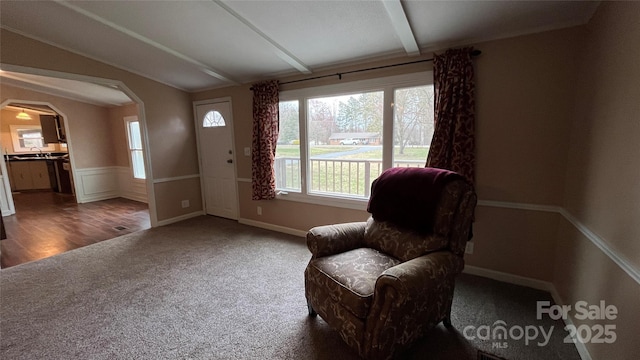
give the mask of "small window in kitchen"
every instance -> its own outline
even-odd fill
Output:
[[[126,117],[125,122],[127,133],[127,137],[133,173],[133,177],[136,179],[146,179],[144,164],[144,158],[142,144],[140,125],[138,118],[134,116],[135,117]]]
[[[224,127],[226,124],[224,118],[220,112],[216,111],[210,111],[205,114],[203,122],[203,126],[204,128],[211,127]]]
[[[29,152],[40,153],[44,151],[50,152],[55,150],[55,144],[45,144],[42,133],[41,127],[37,125],[10,125],[10,130],[14,151],[15,152]]]

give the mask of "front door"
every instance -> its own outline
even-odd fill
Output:
[[[204,194],[205,208],[207,214],[233,219],[238,219],[237,188],[234,164],[235,160],[233,144],[233,122],[231,104],[230,100],[219,101],[213,100],[209,102],[196,104],[196,118],[199,140],[201,167],[201,174]]]

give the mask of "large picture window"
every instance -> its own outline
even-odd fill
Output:
[[[276,185],[280,198],[294,200],[356,208],[363,208],[368,198],[372,181],[385,169],[393,166],[412,167],[424,167],[433,131],[433,89],[431,72],[383,78],[345,84],[280,92],[280,129],[275,161]]]

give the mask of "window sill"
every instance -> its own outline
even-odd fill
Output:
[[[368,199],[348,197],[343,197],[314,194],[304,194],[293,192],[278,191],[275,199],[290,201],[300,202],[319,205],[343,208],[366,211],[368,202]]]

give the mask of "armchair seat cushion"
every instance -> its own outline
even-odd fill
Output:
[[[307,281],[314,283],[317,288],[323,289],[322,293],[328,295],[331,299],[359,318],[365,319],[371,306],[377,278],[386,270],[399,264],[399,260],[370,248],[359,248],[342,253],[315,259],[311,261],[307,269]]]

